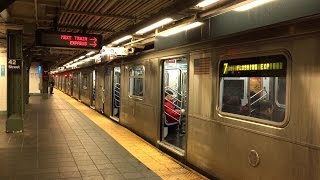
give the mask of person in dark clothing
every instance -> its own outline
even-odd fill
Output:
[[[240,114],[241,99],[237,96],[227,96],[223,97],[223,106],[222,110],[223,112],[227,112],[231,113]]]
[[[53,87],[55,86],[55,82],[53,78],[52,79],[50,83],[50,94],[54,94],[53,91]]]
[[[266,100],[263,100],[259,102],[259,109],[255,116],[256,117],[261,119],[272,120],[273,114],[273,105],[270,101]]]

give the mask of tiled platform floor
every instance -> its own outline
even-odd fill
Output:
[[[5,133],[5,121],[3,117],[0,117],[0,128],[2,129],[0,133],[0,179],[21,179],[25,180],[32,179],[91,179],[95,180],[104,179],[110,180],[115,179],[205,179],[204,177],[178,163],[170,157],[146,142],[128,130],[59,91],[55,90],[55,94],[48,99],[43,99],[39,96],[34,96],[30,98],[30,105],[27,106],[26,115],[24,123],[24,132],[19,134]]]

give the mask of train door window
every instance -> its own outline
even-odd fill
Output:
[[[78,86],[78,75],[75,73],[74,72],[73,79],[73,85],[76,89]]]
[[[130,67],[129,74],[129,96],[134,97],[143,97],[144,93],[144,75],[145,69],[144,71],[144,66],[136,66],[131,68]]]
[[[120,111],[120,88],[121,88],[120,84],[120,80],[121,72],[120,67],[114,67],[113,72],[113,84],[112,101],[112,116],[118,119],[119,119]]]
[[[95,105],[96,91],[96,83],[95,85],[96,79],[96,73],[94,69],[92,72],[92,82],[91,86],[92,84],[91,90],[92,88],[91,97],[91,106],[94,107]]]
[[[103,110],[105,114],[110,115],[110,113],[112,117],[112,115],[110,111],[112,106],[112,97],[110,97],[112,92],[111,91],[112,88],[111,87],[112,82],[111,79],[112,68],[108,66],[106,66],[104,70],[104,87],[103,96],[104,100],[103,101],[104,103]]]
[[[83,74],[82,77],[82,87],[83,89],[87,89],[88,85],[88,75],[87,74]]]
[[[181,57],[181,58],[170,59],[163,61],[163,66],[162,95],[163,99],[162,106],[162,110],[161,114],[162,120],[161,126],[163,134],[162,135],[162,141],[177,148],[181,150],[185,150],[186,140],[185,130],[186,118],[186,108],[187,89],[188,71],[188,66],[186,58]]]
[[[74,75],[72,72],[70,75],[70,95],[73,96],[74,80]]]
[[[271,55],[269,56],[264,56],[244,58],[224,60],[220,62],[219,71],[220,82],[219,99],[219,111],[228,115],[236,114],[246,118],[246,119],[269,124],[276,125],[281,125],[285,119],[286,103],[286,88],[287,60],[285,55]]]

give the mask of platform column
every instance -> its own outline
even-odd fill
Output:
[[[42,94],[43,98],[47,98],[49,97],[49,93],[48,89],[49,85],[49,76],[48,72],[49,72],[48,64],[44,63],[43,65],[42,63],[42,70],[43,68],[42,75]]]
[[[24,69],[22,51],[22,31],[8,30],[7,35],[8,44],[7,49],[7,70],[8,74],[7,81],[7,89],[8,87],[7,96],[7,115],[8,117],[6,123],[6,132],[23,132],[24,108],[25,105],[24,100],[24,79],[23,77],[24,73]]]
[[[25,81],[24,79],[25,85],[25,91],[24,89],[25,94],[24,92],[25,98],[25,104],[29,104],[29,74],[30,66],[26,67],[25,68]]]

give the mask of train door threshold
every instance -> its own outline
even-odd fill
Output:
[[[119,122],[119,118],[111,116],[109,118],[117,122]]]
[[[169,151],[182,158],[185,156],[185,151],[179,148],[177,148],[177,147],[165,142],[158,141],[157,143],[163,148]]]

